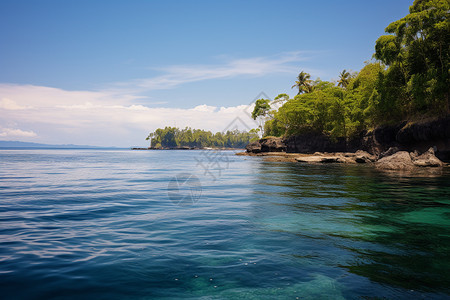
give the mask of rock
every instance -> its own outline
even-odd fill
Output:
[[[379,159],[390,156],[401,149],[411,151],[415,149],[421,152],[427,150],[430,146],[437,145],[437,150],[434,155],[441,160],[446,162],[450,162],[450,114],[443,117],[412,122],[403,121],[396,124],[379,126],[369,132],[365,130],[354,136],[347,139],[341,138],[334,139],[329,135],[313,131],[305,132],[297,135],[284,138],[268,138],[249,144],[246,148],[248,153],[282,152],[293,153],[311,153],[320,154],[314,152],[321,152],[324,156],[328,156],[325,152],[333,153],[340,152],[353,152],[359,149],[366,151],[371,154],[378,155]],[[359,163],[373,161],[372,157],[365,155],[358,157],[351,155],[345,157],[357,159]],[[411,157],[417,157],[413,153]]]
[[[261,145],[259,141],[256,141],[249,144],[245,147],[247,152],[250,153],[260,153],[261,151]]]
[[[341,156],[337,158],[338,161],[336,162],[343,163],[347,163],[354,164],[356,163],[355,158],[353,155],[352,157],[346,156]]]
[[[344,138],[338,138],[337,140],[333,140],[327,135],[320,133],[310,132],[294,136],[290,136],[283,141],[286,146],[286,152],[291,153],[303,153],[326,152],[342,152],[347,150],[346,143]]]
[[[441,141],[450,139],[450,115],[446,116],[446,117],[434,120],[428,120],[405,124],[398,132],[396,135],[396,140],[400,143],[407,145],[410,145],[422,142],[426,142]]]
[[[322,157],[322,159],[321,163],[339,163],[343,162],[338,158],[340,157]]]
[[[412,160],[418,159],[416,158],[419,157],[420,154],[419,153],[417,150],[412,151],[414,152],[410,152],[410,156]]]
[[[322,157],[316,156],[308,156],[304,157],[298,157],[297,156],[296,161],[300,162],[309,163],[320,163],[322,161]]]
[[[272,137],[268,138],[264,138],[257,141],[251,143],[246,146],[246,149],[248,153],[260,153],[265,152],[263,153],[272,152],[284,152],[286,151],[286,147],[284,143],[283,142],[282,138]]]
[[[416,157],[415,155],[411,157],[412,159],[413,164],[419,167],[440,167],[444,166],[444,163],[438,159],[435,155],[435,150],[433,147],[421,155]]]
[[[358,150],[355,154],[354,158],[356,163],[368,163],[375,162],[377,157],[367,152],[362,150]]]
[[[390,147],[389,149],[383,152],[379,155],[379,159],[383,158],[384,157],[390,156],[398,152],[400,150],[396,147]]]
[[[283,142],[282,138],[272,137],[270,138],[264,138],[259,141],[259,142],[261,146],[261,152],[285,152],[286,150],[286,146]]]
[[[378,160],[375,164],[376,167],[380,169],[391,170],[399,170],[410,171],[414,169],[416,167],[407,151],[399,151],[390,156],[384,157]]]
[[[298,157],[297,156],[296,161],[300,162],[311,163],[338,163],[343,162],[338,158],[340,157],[328,156],[305,156],[303,157]]]

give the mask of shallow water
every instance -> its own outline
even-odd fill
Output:
[[[446,170],[441,175],[429,178],[380,173],[369,166],[307,165],[296,163],[266,162],[258,158],[237,156],[231,150],[217,153],[203,151],[0,150],[0,294],[2,299],[294,299],[369,299],[375,297],[393,299],[450,299],[450,173]]]

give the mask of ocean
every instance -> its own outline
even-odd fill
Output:
[[[440,174],[428,177],[379,172],[369,165],[309,165],[287,162],[269,162],[257,157],[236,156],[234,151],[154,151],[63,149],[0,150],[0,299],[450,299],[450,172],[446,169]]]

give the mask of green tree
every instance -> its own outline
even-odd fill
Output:
[[[448,18],[450,9],[450,0],[415,0],[409,11],[408,15],[401,19],[390,24],[385,30],[389,35],[381,36],[376,42],[374,57],[389,66],[384,78],[380,78],[380,87],[378,91],[379,96],[378,101],[386,97],[390,97],[402,111],[402,116],[407,118],[417,114],[430,113],[450,113],[449,95],[450,43],[450,23]],[[381,101],[380,105],[387,104]],[[396,99],[392,99],[394,95]]]
[[[252,117],[254,120],[259,119],[259,127],[261,130],[264,137],[264,126],[265,118],[268,114],[270,110],[270,100],[266,99],[259,99],[255,102],[255,106],[254,109],[252,113]]]
[[[345,88],[347,87],[349,83],[351,78],[351,74],[347,71],[345,69],[340,73],[339,77],[338,86]]]
[[[313,87],[311,84],[310,74],[307,73],[303,71],[301,71],[297,77],[297,79],[295,82],[295,84],[290,88],[298,88],[298,95],[302,94],[303,93],[307,93],[312,91]]]

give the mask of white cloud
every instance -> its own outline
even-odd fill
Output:
[[[217,107],[213,106],[209,106],[204,104],[203,105],[199,105],[195,107],[192,109],[190,110],[194,111],[203,112],[207,112],[214,113],[212,112],[216,111]]]
[[[18,138],[25,137],[34,137],[38,135],[35,132],[31,131],[25,131],[20,129],[2,128],[4,129],[0,129],[0,137],[8,137],[15,138],[20,137]]]
[[[21,106],[19,105],[14,101],[10,99],[6,98],[2,98],[0,101],[0,109],[9,110],[21,110],[26,109],[31,107],[24,106]]]
[[[261,57],[231,60],[221,65],[176,65],[158,69],[165,74],[150,78],[143,78],[115,84],[116,92],[121,89],[137,91],[138,90],[147,90],[170,89],[182,84],[187,83],[213,79],[219,79],[230,78],[240,76],[263,76],[268,74],[281,73],[294,73],[298,72],[298,66],[290,65],[295,62],[304,61],[310,59],[306,56],[306,52],[292,52],[270,57]]]
[[[26,85],[0,85],[0,98],[9,100],[21,109],[1,111],[0,128],[4,128],[0,134],[0,138],[20,137],[25,141],[37,141],[35,131],[39,133],[39,142],[55,144],[86,144],[104,146],[124,146],[147,145],[145,138],[149,132],[154,131],[157,127],[172,126],[183,127],[188,126],[217,132],[225,129],[237,116],[247,124],[240,124],[240,129],[256,127],[252,120],[245,114],[244,109],[248,107],[244,105],[233,107],[217,107],[204,104],[191,108],[183,109],[179,108],[149,107],[143,104],[135,104],[129,103],[133,96],[125,95],[121,98],[114,94],[109,95],[105,92],[69,91],[60,89]],[[10,128],[28,128],[34,131],[15,129]]]

